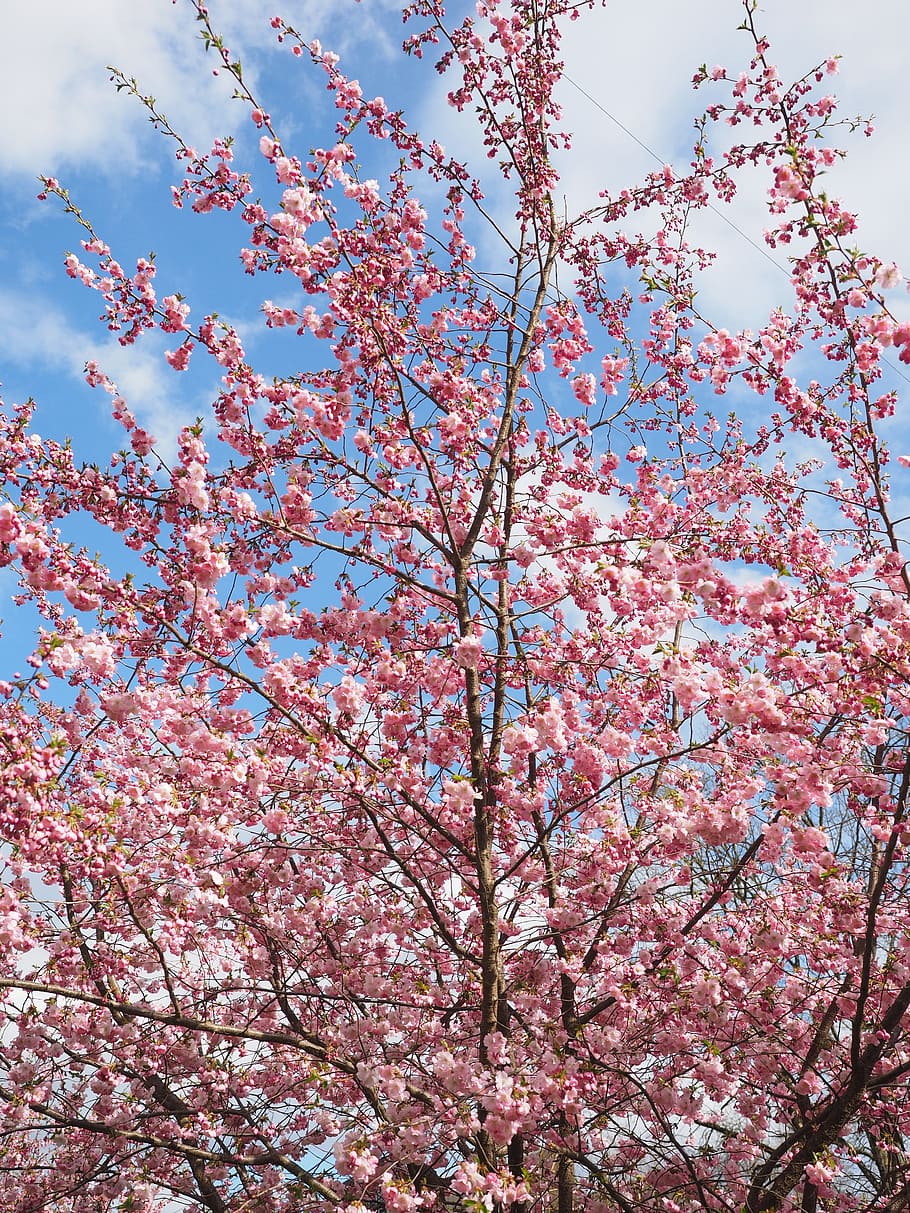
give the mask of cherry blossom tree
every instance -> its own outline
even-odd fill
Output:
[[[175,204],[236,223],[242,269],[291,304],[261,303],[263,325],[300,339],[297,371],[274,376],[255,370],[234,327],[157,288],[153,261],[124,268],[57,180],[43,185],[83,226],[65,269],[101,298],[107,323],[127,346],[156,329],[171,335],[170,368],[212,358],[222,385],[207,417],[183,430],[171,460],[98,364],[86,368],[126,432],[126,447],[101,468],[33,431],[31,403],[2,413],[0,552],[43,621],[27,676],[0,684],[3,764],[0,930],[5,1019],[0,1067],[0,1204],[11,1213],[489,1210],[517,1213],[768,1213],[779,1210],[897,1213],[909,1206],[910,822],[910,587],[882,432],[896,399],[881,387],[884,356],[910,363],[910,329],[888,307],[898,268],[854,248],[855,217],[822,189],[843,129],[824,87],[833,59],[791,84],[780,79],[747,0],[745,72],[698,71],[707,107],[686,175],[665,169],[575,217],[564,213],[557,170],[568,144],[556,100],[563,27],[591,7],[566,0],[483,0],[470,14],[417,0],[405,10],[408,55],[438,59],[454,108],[478,126],[494,183],[506,180],[511,206],[485,200],[483,181],[346,75],[339,59],[275,18],[276,39],[331,91],[338,123],[314,149],[287,145],[198,2],[203,37],[261,134],[261,162],[242,172],[227,141],[199,156],[156,113],[182,164]],[[773,247],[792,259],[787,302],[754,334],[702,313],[695,289],[711,257],[689,238],[692,215],[731,199],[743,172],[766,173]],[[108,535],[103,557],[81,548],[72,531],[85,518]],[[369,180],[358,165],[391,151],[391,171]]]

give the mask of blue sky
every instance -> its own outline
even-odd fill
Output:
[[[80,235],[57,205],[35,202],[37,173],[52,173],[65,183],[125,264],[154,248],[159,256],[159,291],[182,290],[198,315],[212,306],[240,321],[254,317],[255,292],[244,293],[230,251],[210,225],[175,213],[167,202],[175,165],[167,142],[152,131],[140,106],[111,86],[106,65],[113,62],[155,96],[175,127],[195,146],[208,146],[215,134],[238,134],[240,152],[254,157],[256,133],[201,49],[192,12],[185,0],[150,0],[128,5],[112,0],[46,0],[40,5],[7,5],[0,19],[0,90],[5,120],[0,136],[0,373],[7,401],[35,393],[49,428],[119,437],[106,415],[105,401],[81,385],[82,365],[93,356],[115,377],[141,419],[164,440],[205,407],[206,383],[183,383],[160,363],[164,338],[124,352],[95,320],[97,301],[63,275],[62,257]],[[802,71],[832,52],[845,55],[834,83],[846,114],[875,112],[878,130],[875,140],[851,139],[851,158],[835,172],[832,186],[861,211],[863,244],[910,268],[910,240],[904,202],[910,195],[905,126],[909,92],[905,47],[910,44],[910,12],[906,0],[769,1],[758,17],[786,74]],[[689,88],[691,74],[701,61],[738,70],[747,51],[736,0],[621,0],[569,27],[565,55],[568,77],[665,160],[684,165],[699,97]],[[474,150],[434,74],[401,62],[399,6],[387,0],[276,0],[274,8],[303,31],[339,51],[366,89],[410,110],[412,123],[456,152]],[[332,119],[321,82],[308,68],[272,51],[271,8],[258,0],[211,0],[210,13],[279,125],[286,144],[321,142]],[[575,153],[566,163],[564,185],[569,211],[593,201],[600,186],[629,184],[654,166],[639,146],[567,80],[563,91],[568,126],[576,131]],[[701,295],[720,325],[756,325],[785,294],[785,277],[732,229],[708,216],[703,239],[722,254]],[[738,226],[760,241],[763,184],[745,189],[730,216]]]
[[[172,341],[159,333],[124,351],[97,321],[98,299],[64,275],[65,251],[78,247],[80,232],[55,202],[36,202],[38,173],[60,177],[124,264],[156,250],[159,295],[181,291],[198,317],[213,308],[237,323],[256,361],[258,302],[279,286],[243,278],[235,260],[241,237],[218,216],[201,220],[169,206],[169,186],[177,177],[172,147],[151,129],[141,105],[112,87],[106,65],[115,64],[156,97],[174,127],[201,150],[217,135],[237,135],[238,158],[258,164],[258,133],[202,49],[189,3],[169,0],[46,0],[40,5],[6,5],[0,18],[0,92],[6,120],[0,128],[0,375],[7,404],[31,394],[39,398],[38,430],[59,437],[70,434],[85,457],[105,458],[124,438],[108,414],[106,396],[84,385],[83,363],[94,357],[119,385],[140,421],[170,449],[181,426],[204,414],[217,386],[217,367],[175,376],[161,357]],[[606,112],[668,162],[686,164],[694,115],[708,100],[693,93],[689,80],[700,63],[720,63],[737,73],[749,55],[737,0],[619,0],[567,29],[563,94],[567,127],[575,131],[575,152],[565,160],[564,190],[569,213],[593,203],[600,187],[630,185],[655,166],[649,156]],[[876,139],[850,138],[851,157],[832,174],[832,187],[862,214],[861,244],[910,271],[910,229],[905,221],[910,178],[906,131],[910,10],[905,0],[768,1],[758,17],[786,78],[837,52],[845,56],[833,84],[845,114],[876,114]],[[432,67],[402,60],[400,8],[390,0],[275,0],[274,9],[306,34],[341,52],[345,69],[395,108],[406,107],[411,124],[457,153],[474,156],[478,150],[461,117],[449,108]],[[245,77],[275,119],[286,147],[302,152],[329,139],[335,115],[318,76],[306,65],[274,50],[273,7],[258,0],[210,0],[211,19],[244,64]],[[702,288],[701,304],[719,327],[757,326],[788,295],[785,275],[732,228],[707,214],[700,238],[722,254]],[[747,182],[729,217],[760,243],[765,181]],[[902,290],[894,306],[907,313],[910,299]]]

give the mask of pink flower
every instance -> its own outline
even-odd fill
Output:
[[[147,454],[153,449],[156,439],[145,430],[141,428],[135,428],[131,435],[131,444],[132,448],[137,455],[141,457]]]
[[[190,342],[186,342],[175,350],[166,352],[165,357],[170,366],[177,371],[185,371],[189,364],[191,355],[193,351],[193,347]]]
[[[165,312],[165,318],[161,323],[162,332],[176,333],[187,329],[186,319],[189,314],[190,308],[188,304],[182,301],[175,295],[171,295],[164,298],[161,302]]]
[[[520,725],[509,725],[504,731],[502,743],[503,751],[519,762],[540,748],[540,744],[537,730],[528,724]]]
[[[576,376],[573,382],[573,390],[576,397],[585,407],[590,407],[596,402],[596,380],[594,375],[590,373]]]
[[[475,792],[471,783],[466,780],[448,780],[443,781],[443,793],[447,807],[458,818],[465,818],[470,816],[474,808]]]
[[[7,502],[0,505],[0,543],[12,543],[21,535],[21,525],[18,519],[15,508],[11,503]]]
[[[628,358],[617,358],[605,355],[601,363],[603,373],[600,382],[601,386],[608,395],[617,395],[617,385],[624,379],[624,372],[628,365]]]
[[[903,277],[896,263],[892,262],[880,265],[874,276],[874,281],[876,285],[883,289],[893,289],[901,284]]]
[[[350,675],[346,675],[332,693],[332,698],[338,711],[353,717],[357,717],[365,705],[365,696],[362,688]]]
[[[114,721],[121,722],[128,716],[137,712],[138,708],[134,694],[123,693],[108,696],[102,700],[101,705],[102,709],[107,716]]]
[[[470,635],[463,638],[456,644],[454,654],[456,664],[464,669],[476,669],[483,651],[482,643],[478,637]]]
[[[544,745],[556,751],[563,751],[568,747],[569,741],[567,733],[561,704],[555,699],[551,699],[544,710],[536,719],[535,723],[539,740]]]

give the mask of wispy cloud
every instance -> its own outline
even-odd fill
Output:
[[[203,57],[190,4],[155,0],[126,4],[119,0],[45,0],[40,4],[6,4],[0,17],[0,111],[8,117],[0,126],[0,172],[32,178],[39,173],[62,175],[75,168],[110,175],[137,172],[143,169],[148,126],[143,108],[117,95],[105,66],[112,64],[139,81],[142,92],[153,95],[186,141],[203,148],[241,119],[239,109],[231,107],[232,80],[211,74],[216,60]],[[388,0],[357,8],[357,21],[350,21],[350,7],[331,0],[280,0],[273,6],[308,37],[322,37],[329,45],[346,49],[369,44],[372,60],[379,65],[397,47],[401,36],[389,17],[400,8]],[[208,7],[213,21],[234,54],[242,58],[251,81],[256,84],[260,51],[276,42],[269,24],[270,9],[257,0],[211,0]]]
[[[159,97],[164,106],[179,109],[177,116],[195,139],[211,135],[211,111],[228,91],[225,82],[200,73],[193,89],[186,88],[187,72],[195,50],[192,40],[173,37],[179,23],[169,3],[120,4],[115,0],[84,0],[76,5],[64,0],[51,0],[41,5],[18,4],[5,6],[0,43],[0,103],[5,114],[20,113],[21,121],[5,121],[0,128],[0,165],[7,174],[63,173],[67,168],[89,169],[110,174],[140,167],[144,113],[139,106],[125,104],[112,87],[106,65],[113,64],[142,79],[143,90]]]
[[[157,437],[161,453],[167,457],[176,450],[176,441],[182,427],[194,419],[190,409],[181,403],[180,396],[174,389],[175,376],[162,362],[163,341],[149,334],[141,345],[124,348],[113,338],[99,339],[97,330],[82,330],[70,321],[63,312],[39,298],[30,299],[16,292],[0,289],[0,359],[6,367],[64,376],[71,381],[84,382],[84,368],[87,361],[95,359],[117,385],[140,423]],[[70,432],[88,434],[107,421],[108,396],[97,392],[93,397],[97,411],[94,417],[74,416],[68,426]]]
[[[694,93],[690,79],[701,63],[725,65],[735,75],[749,64],[751,41],[735,27],[742,21],[742,7],[733,0],[648,0],[615,0],[566,24],[563,48],[566,76],[559,90],[565,129],[573,133],[573,150],[560,160],[566,212],[573,215],[595,204],[602,189],[617,191],[636,182],[662,162],[684,171],[691,158],[695,117],[710,101],[707,91]],[[840,73],[824,86],[838,95],[841,116],[875,115],[876,137],[837,133],[850,155],[829,172],[830,192],[842,197],[860,215],[859,243],[910,272],[910,237],[901,200],[910,197],[910,159],[903,155],[910,88],[906,70],[906,47],[910,42],[910,9],[905,0],[872,0],[866,5],[806,1],[768,0],[757,14],[759,29],[771,39],[771,57],[788,83],[833,54],[843,54]],[[762,232],[770,223],[766,208],[767,172],[745,174],[735,205],[724,209],[729,223],[708,211],[699,215],[692,237],[718,253],[716,267],[700,284],[701,303],[727,327],[758,327],[772,309],[789,299],[786,252],[765,253]],[[431,82],[417,124],[489,177],[491,165],[461,116],[446,105],[445,94],[450,82]],[[721,128],[714,133],[721,145],[733,135],[748,140],[750,130]],[[498,192],[495,179],[488,195],[496,206]],[[641,216],[641,230],[648,230],[648,216]],[[898,308],[908,304],[904,295],[895,301]]]
[[[646,5],[623,0],[568,26],[564,48],[567,74],[613,117],[608,117],[567,81],[562,88],[566,127],[575,133],[573,154],[566,160],[565,189],[578,210],[592,202],[600,188],[620,188],[656,166],[649,154],[615,123],[620,122],[663,161],[684,169],[690,159],[694,116],[710,102],[706,91],[694,93],[690,78],[701,63],[722,64],[735,74],[748,65],[750,40],[736,29],[742,10],[730,0],[650,0]],[[906,114],[910,91],[906,69],[906,47],[910,41],[910,9],[903,0],[873,0],[867,5],[769,0],[757,14],[757,27],[771,39],[771,57],[788,83],[833,54],[843,54],[840,73],[827,85],[838,97],[841,116],[875,115],[877,134],[871,140],[841,132],[849,157],[830,171],[830,192],[843,197],[860,215],[859,243],[910,271],[910,236],[898,199],[910,197],[910,162],[901,153],[906,144]],[[755,325],[789,294],[784,275],[733,228],[708,212],[695,230],[701,240],[719,253],[717,268],[704,280],[702,297],[710,307],[724,308],[725,324]],[[758,170],[746,178],[728,219],[759,244],[769,221],[765,207],[767,177]],[[737,127],[736,136],[748,140],[749,131]],[[774,258],[785,266],[786,258],[778,252]]]

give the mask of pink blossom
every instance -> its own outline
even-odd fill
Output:
[[[601,386],[608,395],[617,395],[618,385],[623,380],[625,371],[628,365],[628,359],[605,356],[601,363],[603,372],[600,382]]]
[[[892,261],[893,262],[881,264],[876,271],[874,278],[875,284],[883,289],[893,289],[901,284],[903,277],[896,263]]]
[[[183,371],[187,369],[193,350],[192,343],[187,341],[176,349],[165,353],[165,357],[170,366],[177,371]]]
[[[0,565],[7,570],[7,671],[0,671],[0,961],[4,1008],[0,1208],[166,1209],[181,1199],[215,1208],[464,1209],[671,1213],[817,1203],[833,1213],[894,1203],[901,1160],[892,1123],[907,1094],[910,892],[906,725],[910,715],[910,535],[901,483],[910,455],[888,454],[899,395],[880,383],[887,349],[910,361],[910,324],[882,298],[901,281],[896,264],[863,251],[856,213],[835,195],[835,99],[823,93],[832,58],[789,85],[749,6],[741,64],[697,70],[708,103],[689,152],[571,212],[571,135],[560,109],[567,22],[591,17],[575,0],[480,0],[475,8],[417,0],[407,7],[407,52],[431,58],[463,129],[448,150],[420,133],[393,65],[388,102],[366,95],[344,61],[275,17],[276,39],[327,92],[275,140],[264,99],[282,73],[242,71],[202,0],[189,0],[211,64],[247,104],[262,157],[221,138],[203,155],[176,136],[180,222],[199,226],[190,263],[170,258],[161,300],[153,258],[119,259],[78,207],[57,180],[43,182],[83,240],[64,262],[66,288],[87,290],[123,360],[146,333],[167,333],[172,368],[196,360],[185,426],[156,446],[97,359],[84,370],[104,415],[90,434],[21,397],[0,411]],[[692,209],[726,205],[752,177],[764,179],[782,302],[755,333],[736,328],[737,299],[704,298],[713,251],[699,247]],[[236,263],[262,301],[259,327],[231,293],[207,300]],[[143,221],[155,243],[154,174],[143,185]],[[207,305],[194,324],[180,282]]]
[[[465,669],[477,669],[481,657],[483,653],[483,647],[480,638],[471,634],[460,639],[455,646],[454,652],[456,664]]]
[[[577,399],[586,407],[592,406],[596,400],[596,380],[594,374],[583,374],[575,377],[572,384],[574,393]]]
[[[350,675],[345,675],[339,686],[332,691],[332,698],[338,711],[353,717],[358,717],[364,707],[366,702],[363,689]]]
[[[102,709],[108,717],[115,721],[120,722],[139,710],[135,697],[128,693],[107,696],[102,702]]]
[[[21,525],[17,517],[15,508],[10,502],[4,502],[0,507],[0,543],[13,543],[21,533]]]

